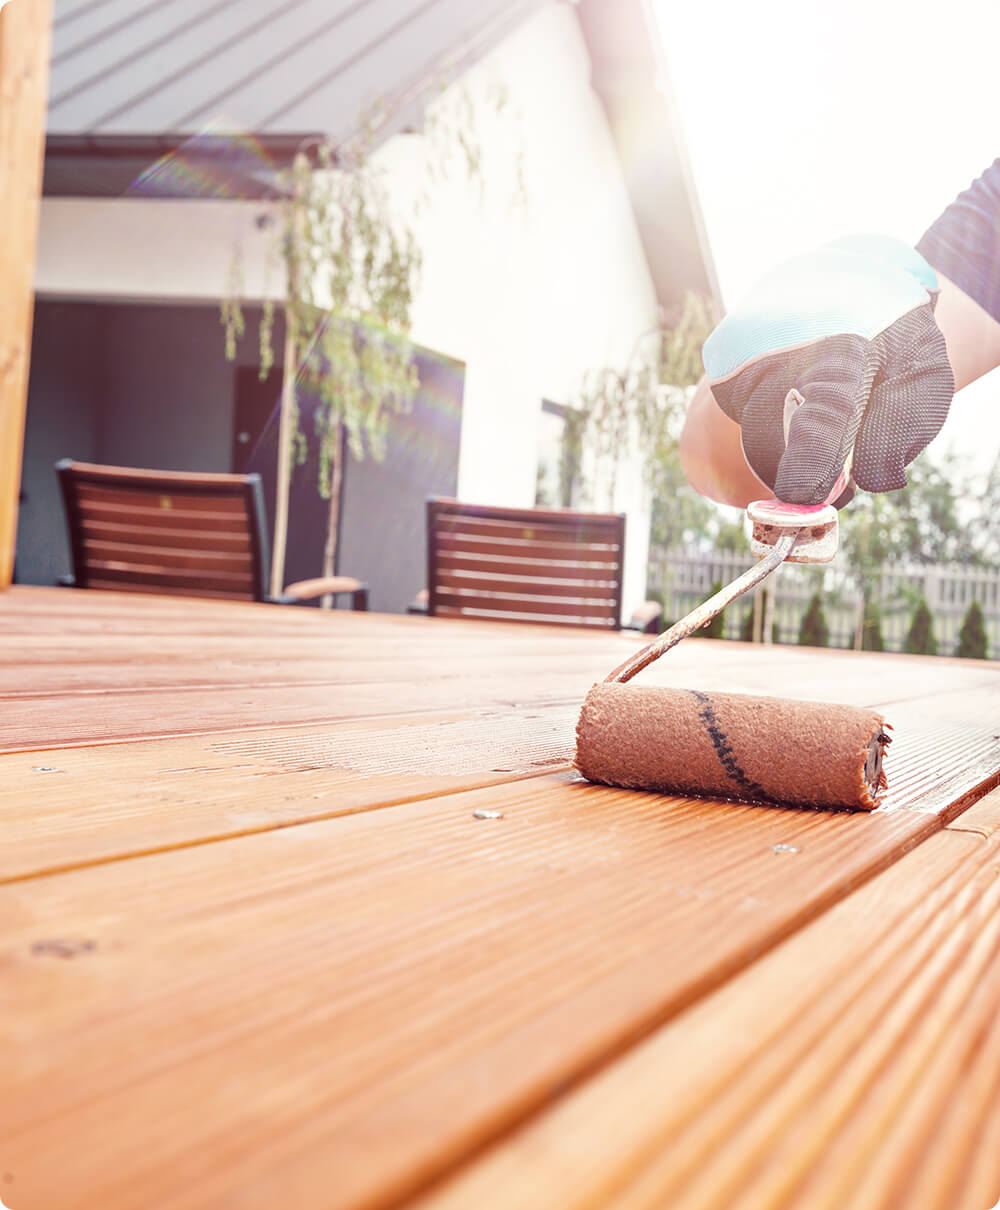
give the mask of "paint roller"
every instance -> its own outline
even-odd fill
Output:
[[[616,668],[587,694],[577,726],[576,767],[591,782],[645,790],[816,807],[873,810],[886,783],[882,760],[889,741],[885,719],[875,711],[851,706],[630,684],[636,674],[718,614],[730,602],[760,583],[784,562],[825,563],[833,559],[838,545],[837,511],[832,505],[800,506],[769,500],[753,502],[746,510],[752,524],[751,551],[760,561]]]

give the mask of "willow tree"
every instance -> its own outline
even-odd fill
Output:
[[[656,500],[662,498],[674,501],[679,493],[690,493],[691,514],[700,521],[708,517],[697,508],[703,502],[688,488],[680,468],[678,446],[680,431],[693,388],[703,373],[700,348],[719,318],[712,301],[689,292],[680,307],[638,338],[628,359],[621,365],[592,369],[584,375],[575,405],[578,420],[573,436],[597,463],[609,469],[608,496],[612,501],[622,462],[630,462],[638,449],[644,474]]]
[[[283,277],[285,329],[271,586],[274,596],[282,591],[287,535],[289,490],[293,466],[306,460],[310,437],[300,422],[300,399],[307,395],[313,403],[312,436],[318,452],[318,493],[329,502],[322,576],[334,575],[345,448],[358,460],[384,457],[391,416],[410,409],[419,386],[411,333],[411,311],[422,261],[414,224],[430,195],[420,191],[405,217],[391,201],[386,171],[372,152],[410,98],[402,97],[389,110],[374,106],[348,142],[315,141],[299,149],[290,168],[280,174],[276,251]],[[483,155],[476,132],[487,115],[509,109],[503,84],[491,80],[478,100],[468,89],[452,90],[428,110],[425,123],[426,179],[433,187],[459,169],[483,188]],[[238,250],[229,294],[220,307],[227,355],[232,360],[245,327],[239,292]],[[260,377],[265,379],[276,361],[272,343],[276,302],[264,301],[259,327]],[[523,198],[520,152],[518,147],[513,186]]]

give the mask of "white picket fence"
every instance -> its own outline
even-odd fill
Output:
[[[923,594],[932,615],[939,654],[954,654],[962,621],[971,602],[977,599],[983,611],[990,657],[1000,660],[1000,570],[948,565],[890,565],[884,569],[876,596],[881,613],[881,627],[886,651],[902,651],[916,598]],[[830,632],[830,647],[852,647],[860,599],[845,570],[835,564],[823,567],[786,564],[771,577],[778,642],[796,643],[803,614],[817,588],[822,592],[824,613]],[[651,594],[663,595],[665,621],[676,620],[709,595],[714,585],[728,583],[754,562],[751,555],[724,552],[677,550],[665,551],[651,551],[648,587]],[[724,637],[738,640],[747,614],[753,610],[752,594],[733,603],[724,613]]]

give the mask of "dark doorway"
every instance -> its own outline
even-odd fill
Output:
[[[280,399],[281,389],[281,372],[274,367],[263,381],[257,368],[250,366],[240,366],[234,370],[234,405],[231,468],[234,473],[245,473],[248,469],[256,445]]]
[[[370,586],[370,609],[402,613],[425,583],[425,502],[428,495],[452,495],[456,493],[465,365],[421,348],[415,354],[421,385],[410,412],[391,417],[385,459],[379,463],[369,457],[359,462],[348,456],[343,480],[336,573],[360,578]],[[302,391],[298,397],[299,422],[306,437],[307,458],[292,471],[285,584],[321,575],[329,503],[319,495],[316,444],[312,437],[315,401]],[[274,367],[270,414],[245,468],[261,474],[269,520],[269,532],[273,530],[280,387],[280,372]]]

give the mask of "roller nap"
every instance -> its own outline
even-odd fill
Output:
[[[577,767],[588,780],[627,788],[798,805],[872,810],[886,783],[881,761],[888,739],[884,717],[874,711],[858,707],[616,683],[600,683],[587,694],[577,727]]]

